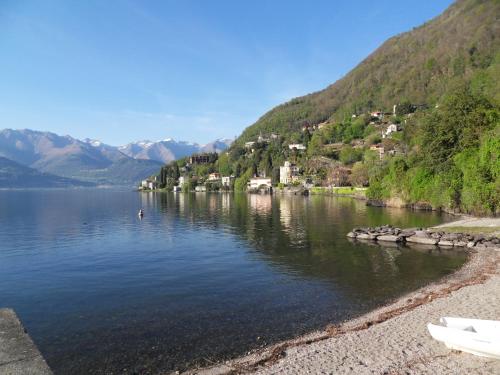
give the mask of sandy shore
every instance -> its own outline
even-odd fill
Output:
[[[500,373],[500,361],[478,357],[468,354],[449,350],[442,344],[432,339],[425,328],[428,322],[437,323],[441,316],[454,316],[500,320],[500,249],[485,249],[471,252],[469,261],[458,272],[435,283],[402,297],[392,304],[378,309],[351,321],[281,343],[240,358],[206,369],[190,370],[185,374],[224,374],[245,373],[268,374],[487,374]]]

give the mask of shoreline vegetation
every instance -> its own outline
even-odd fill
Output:
[[[359,317],[345,321],[337,325],[329,325],[322,330],[316,331],[251,352],[247,355],[205,368],[190,369],[182,374],[216,375],[243,373],[269,374],[280,373],[318,373],[325,371],[337,374],[358,373],[412,373],[465,373],[476,370],[486,373],[500,372],[500,362],[450,350],[441,343],[435,342],[427,332],[426,327],[427,322],[437,322],[441,316],[460,316],[482,319],[497,319],[500,302],[496,296],[500,287],[500,245],[492,246],[461,247],[468,255],[467,261],[460,269],[438,281],[407,294],[386,305]],[[488,228],[490,233],[481,233],[476,236],[492,236],[492,230],[497,238],[500,233],[500,219],[483,219],[470,217],[428,229],[441,231],[446,228],[448,233],[460,234],[464,231],[472,232],[476,229]],[[433,248],[437,245],[411,244],[411,246]]]

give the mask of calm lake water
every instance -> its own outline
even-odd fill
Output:
[[[390,224],[406,227],[433,225],[451,219],[437,213],[367,207],[362,201],[329,197],[275,197],[259,195],[143,193],[97,190],[0,191],[0,306],[14,308],[56,374],[96,374],[155,373],[159,370],[174,370],[235,356],[257,347],[301,334],[363,313],[453,271],[466,260],[462,253],[434,248],[412,248],[351,242],[345,234],[356,226]],[[139,207],[145,208],[145,216],[141,221],[137,215]]]

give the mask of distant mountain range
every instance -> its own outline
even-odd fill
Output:
[[[170,138],[163,140],[154,142],[150,141],[140,141],[131,143],[117,148],[117,149],[126,155],[135,159],[156,160],[166,164],[172,161],[195,153],[206,152],[220,152],[225,150],[231,145],[232,141],[228,139],[221,139],[202,145],[195,143],[176,141]]]
[[[11,182],[18,180],[17,187],[23,177],[31,176],[47,182],[47,186],[62,185],[87,185],[91,184],[108,185],[135,185],[142,179],[157,172],[162,165],[171,161],[197,152],[214,151],[220,152],[229,146],[230,141],[220,140],[205,145],[183,142],[177,142],[171,139],[155,142],[145,141],[132,143],[125,146],[117,147],[108,145],[96,140],[79,140],[69,136],[62,136],[48,132],[35,131],[26,129],[20,130],[5,129],[0,132],[0,156],[12,163],[2,160],[0,167],[5,167],[2,171],[0,182],[0,187],[11,187],[12,183],[7,183],[9,173],[12,177]],[[50,182],[51,177],[56,178]],[[56,180],[61,177],[65,179]]]

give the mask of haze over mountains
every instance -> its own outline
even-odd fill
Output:
[[[47,187],[67,185],[68,186],[96,184],[105,185],[135,185],[142,179],[157,172],[161,166],[165,163],[196,152],[213,151],[219,152],[228,147],[231,141],[217,141],[204,145],[185,142],[177,142],[171,139],[155,142],[145,141],[132,143],[121,147],[110,146],[99,141],[87,139],[79,140],[69,136],[62,136],[48,132],[35,131],[27,129],[19,130],[5,129],[0,132],[0,156],[14,163],[3,163],[10,168],[4,168],[0,187],[13,187],[12,183],[7,184],[9,172],[18,183],[13,185],[17,187],[34,185],[29,183],[23,185],[21,176],[25,176],[27,182],[37,177],[35,171],[46,175],[40,176],[40,181],[47,181]],[[67,178],[48,182],[50,176]],[[27,167],[33,170],[23,169]]]

